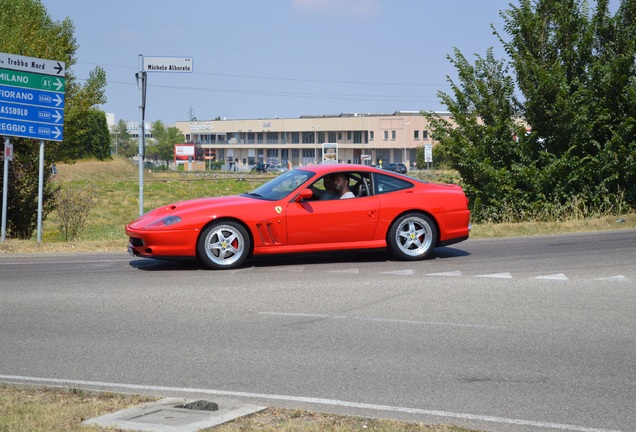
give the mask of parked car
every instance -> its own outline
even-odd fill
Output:
[[[132,256],[163,259],[186,258],[199,260],[208,267],[214,269],[233,269],[241,266],[249,256],[345,250],[387,248],[395,258],[408,261],[424,259],[430,255],[435,247],[448,245],[466,240],[470,232],[468,201],[461,187],[456,185],[430,183],[376,168],[361,165],[317,164],[287,171],[248,193],[232,196],[196,199],[163,206],[140,217],[126,227],[129,243],[128,250]],[[320,200],[317,190],[328,184],[324,179],[337,173],[345,173],[356,198],[346,199]]]
[[[253,171],[262,172],[267,172],[270,165],[262,162],[257,162],[252,168]]]
[[[267,172],[269,172],[282,173],[287,171],[288,170],[284,167],[279,165],[270,165],[269,167],[268,165]]]
[[[407,172],[407,168],[405,164],[401,163],[387,163],[383,168],[386,170],[404,174],[408,173]]]

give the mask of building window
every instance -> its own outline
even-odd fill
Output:
[[[278,132],[267,132],[267,144],[274,144],[278,143]]]
[[[328,132],[328,137],[329,141],[327,142],[332,143],[333,143],[337,142],[336,135],[336,133],[334,132]]]
[[[314,132],[303,132],[302,141],[303,144],[312,143],[314,143],[315,138],[314,136]]]
[[[292,143],[298,144],[299,142],[300,144],[300,133],[298,132],[292,132]]]
[[[342,141],[342,132],[338,132],[338,141]]]
[[[373,141],[374,139],[374,131],[369,131],[369,141]]]
[[[384,131],[384,136],[383,140],[386,141],[388,140],[388,131]]]
[[[415,130],[414,133],[414,138],[415,140],[419,140],[419,130]]]
[[[428,130],[424,130],[423,133],[423,139],[428,139],[429,137],[429,132]]]
[[[347,141],[349,141],[349,143],[352,139],[352,135],[351,131],[347,131]]]
[[[302,158],[301,163],[304,165],[312,164],[316,163],[315,149],[302,149]]]
[[[279,163],[278,156],[278,149],[267,149],[267,163],[275,165]]]
[[[259,132],[258,134],[257,132],[257,143],[259,144],[263,144],[263,139],[264,135],[263,132]]]
[[[360,131],[354,131],[353,136],[353,142],[356,143],[362,143],[362,132]]]
[[[391,140],[394,141],[396,140],[396,131],[394,130],[392,131],[391,132]]]

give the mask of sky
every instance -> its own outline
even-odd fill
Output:
[[[508,9],[511,0],[182,0],[110,0],[106,2],[92,2],[84,0],[41,0],[53,20],[72,19],[79,48],[76,53],[77,63],[71,69],[82,83],[96,66],[103,67],[107,75],[106,103],[99,108],[115,115],[115,120],[140,121],[140,97],[135,75],[139,68],[139,57],[192,57],[193,73],[148,72],[145,121],[161,120],[166,125],[195,118],[200,121],[216,119],[296,118],[301,116],[348,113],[391,113],[399,111],[444,110],[437,96],[438,91],[451,93],[447,77],[456,78],[456,71],[447,58],[456,47],[473,63],[477,53],[483,57],[491,46],[497,58],[504,58],[502,46],[491,28],[491,24],[504,36],[501,11]]]

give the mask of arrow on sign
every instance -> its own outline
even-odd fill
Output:
[[[55,127],[55,129],[53,133],[55,137],[55,139],[58,139],[60,137],[61,133],[61,132],[58,127]]]
[[[57,91],[61,91],[60,90],[64,85],[64,83],[59,80],[61,79],[57,78],[56,79],[56,83],[54,84],[56,88]]]
[[[64,68],[60,63],[61,62],[57,62],[57,65],[53,68],[57,71],[57,75],[58,73],[59,75]]]
[[[58,107],[63,103],[63,100],[58,93],[57,95],[56,93],[54,101],[55,102],[55,106]]]
[[[61,121],[60,120],[64,117],[61,115],[60,115],[59,111],[56,110],[53,115],[53,119],[54,118],[56,123]]]

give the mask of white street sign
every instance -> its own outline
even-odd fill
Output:
[[[143,57],[143,71],[148,72],[164,72],[187,73],[193,72],[193,59],[190,57]]]
[[[6,53],[0,53],[0,68],[8,69],[55,76],[65,77],[65,63],[60,61],[29,57]]]

